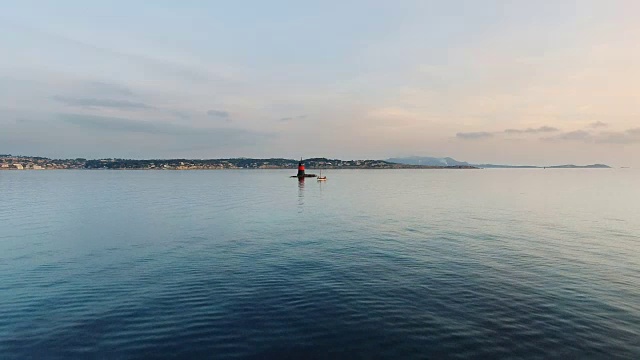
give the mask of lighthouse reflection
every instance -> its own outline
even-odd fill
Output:
[[[304,194],[305,178],[299,178],[298,181],[298,203],[299,211],[303,211],[304,199]]]

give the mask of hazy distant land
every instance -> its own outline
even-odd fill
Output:
[[[472,164],[462,161],[458,161],[452,158],[448,157],[439,158],[435,157],[429,157],[409,156],[411,157],[393,158],[387,159],[388,162],[410,165],[446,166],[470,166],[478,168],[611,168],[610,166],[603,164],[577,165],[570,164],[562,165],[541,166],[533,165],[511,165],[489,164]]]
[[[0,170],[35,170],[58,169],[105,169],[124,170],[128,169],[137,170],[206,170],[229,169],[295,169],[298,163],[296,159],[273,158],[265,159],[243,158],[211,159],[98,159],[91,160],[82,158],[68,159],[53,159],[42,157],[6,155],[0,155]],[[457,161],[451,158],[413,157],[395,158],[384,160],[346,160],[322,158],[311,158],[303,160],[308,168],[339,169],[467,169],[490,168],[544,168],[540,166],[516,165],[473,164]],[[549,168],[611,168],[607,165],[602,164],[584,165],[565,165],[545,166]]]

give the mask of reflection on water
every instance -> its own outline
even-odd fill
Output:
[[[298,200],[299,212],[303,212],[304,198],[304,194],[305,178],[298,178]]]

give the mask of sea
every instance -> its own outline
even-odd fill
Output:
[[[326,170],[327,182],[289,178],[293,170],[152,171],[82,170],[0,171],[0,359],[576,359],[640,359],[640,172],[636,169],[520,169],[408,170]]]

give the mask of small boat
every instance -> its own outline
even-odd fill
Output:
[[[322,173],[320,169],[320,174],[317,178],[317,181],[326,181],[327,179],[327,177],[326,176],[322,176]]]

